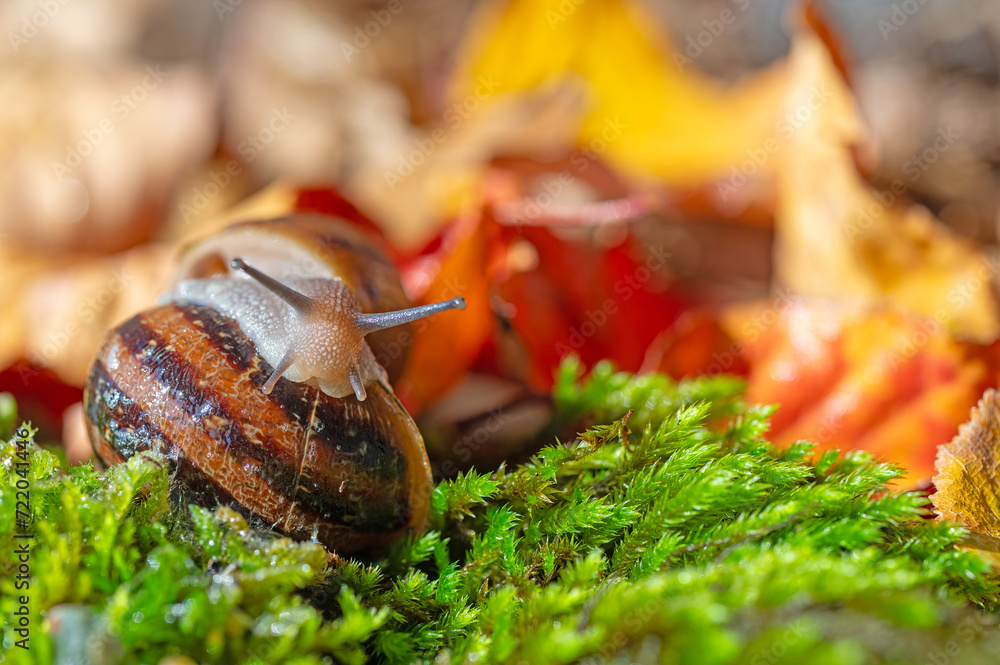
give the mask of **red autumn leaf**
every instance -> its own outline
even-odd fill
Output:
[[[659,334],[647,350],[642,370],[663,372],[677,379],[724,373],[740,375],[748,374],[749,367],[737,344],[722,328],[716,316],[706,309],[693,309],[682,314],[671,328]]]
[[[572,352],[579,355],[584,363],[590,365],[602,359],[610,359],[623,369],[635,371],[642,365],[645,350],[659,333],[670,326],[687,305],[686,300],[671,288],[663,272],[665,258],[657,254],[663,249],[638,247],[627,241],[607,248],[589,240],[564,240],[546,228],[526,228],[519,232],[506,228],[507,246],[516,251],[530,251],[537,257],[531,269],[511,272],[498,288],[498,295],[511,306],[510,326],[526,349],[529,360],[527,378],[529,385],[538,390],[547,390],[551,385],[553,372],[563,358]]]
[[[582,228],[562,235],[542,226],[519,228],[499,224],[490,210],[461,218],[448,227],[431,248],[404,268],[404,279],[409,293],[422,304],[463,294],[469,304],[467,311],[430,319],[416,337],[404,375],[396,389],[406,404],[418,409],[437,399],[475,366],[522,381],[536,391],[546,391],[551,385],[554,371],[564,357],[574,352],[588,365],[607,357],[624,369],[639,370],[647,347],[687,306],[687,301],[670,285],[661,248],[643,248],[628,240],[607,247]]]
[[[295,190],[295,197],[293,207],[296,212],[314,212],[339,217],[371,232],[381,235],[381,231],[375,223],[337,190],[332,187],[312,187]]]
[[[0,392],[11,392],[17,395],[18,413],[20,419],[29,421],[40,428],[42,438],[58,439],[61,435],[64,411],[71,405],[80,401],[82,397],[82,390],[78,387],[68,385],[49,369],[34,366],[24,361],[20,361],[0,372]]]

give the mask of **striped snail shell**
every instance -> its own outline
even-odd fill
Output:
[[[236,224],[189,247],[180,258],[172,285],[158,306],[128,320],[108,335],[96,358],[85,389],[84,404],[92,446],[103,464],[116,464],[142,450],[163,451],[174,464],[174,499],[206,506],[229,505],[248,517],[253,525],[269,527],[298,539],[315,539],[341,554],[379,547],[402,534],[425,527],[431,489],[430,471],[422,437],[390,387],[388,375],[398,372],[405,353],[383,351],[410,337],[390,328],[448,309],[465,308],[462,298],[410,309],[395,268],[374,240],[352,225],[322,216],[298,215],[287,218]]]

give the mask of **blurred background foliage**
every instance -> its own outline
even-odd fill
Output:
[[[334,186],[383,230],[399,258],[410,297],[429,301],[448,283],[464,283],[477,310],[453,345],[436,344],[441,328],[418,340],[411,371],[395,388],[428,431],[432,456],[447,460],[451,446],[499,406],[508,414],[485,463],[496,463],[549,418],[544,398],[555,366],[572,350],[589,364],[608,357],[630,370],[658,369],[678,377],[722,371],[748,374],[750,399],[784,403],[806,394],[813,409],[785,408],[776,437],[808,436],[824,446],[865,447],[912,467],[915,479],[928,477],[935,445],[944,442],[997,372],[997,351],[990,345],[1000,326],[993,289],[997,214],[998,8],[991,2],[825,2],[819,8],[776,1],[554,2],[400,2],[76,0],[12,0],[0,6],[0,26],[7,42],[0,67],[0,156],[0,388],[14,392],[45,438],[65,441],[72,461],[88,457],[77,400],[93,353],[108,329],[156,300],[179,245],[241,217],[277,215],[298,209],[344,210],[302,195]],[[836,330],[807,326],[808,345],[791,333],[802,316],[818,321],[831,306],[814,298],[862,301],[835,309]],[[631,224],[601,223],[605,200],[620,200]],[[862,385],[836,367],[865,371],[889,364],[881,379]],[[934,343],[906,352],[925,319],[932,318]],[[881,326],[886,304],[916,317],[903,325]],[[882,406],[854,419],[842,406],[866,400]],[[907,432],[898,423],[923,412],[931,418]],[[876,338],[855,330],[858,320],[887,330]],[[893,441],[909,437],[918,455],[895,450]],[[788,311],[785,296],[813,298]],[[733,302],[758,302],[756,309],[726,309]]]

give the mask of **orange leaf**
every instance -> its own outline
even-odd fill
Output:
[[[745,348],[745,357],[751,366],[747,395],[749,401],[782,404],[773,421],[771,438],[781,446],[799,439],[811,439],[822,448],[865,449],[904,466],[911,482],[930,476],[935,448],[952,434],[979,393],[991,370],[986,348],[956,341],[942,325],[889,308],[815,300],[772,304],[742,312],[731,309],[725,327]]]
[[[716,316],[705,309],[687,311],[681,315],[672,327],[659,334],[648,349],[641,370],[645,372],[655,371],[665,373],[677,379],[725,373],[739,375],[747,375],[749,368],[741,352],[741,348],[722,328]]]
[[[887,307],[824,299],[786,299],[728,306],[715,321],[704,312],[692,314],[691,324],[665,336],[659,348],[651,349],[648,368],[687,373],[747,373],[746,400],[755,403],[778,404],[768,437],[781,447],[803,438],[817,443],[819,449],[867,449],[887,461],[896,462],[909,472],[902,484],[911,486],[932,474],[936,447],[950,439],[984,388],[998,379],[1000,343],[987,346],[958,341],[942,324]]]
[[[485,224],[478,210],[473,210],[452,223],[445,231],[436,250],[417,259],[404,269],[404,284],[409,295],[421,304],[450,299],[460,295],[466,299],[467,305],[465,311],[447,312],[414,323],[413,342],[404,372],[395,387],[397,394],[411,411],[417,411],[439,398],[463,377],[478,356],[494,330],[494,318],[490,298],[491,263],[495,248],[496,225]]]

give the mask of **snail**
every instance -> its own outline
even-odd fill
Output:
[[[410,308],[395,268],[372,237],[349,223],[318,215],[296,215],[287,218],[237,223],[187,248],[179,259],[171,285],[155,308],[142,312],[110,332],[97,354],[84,391],[84,407],[91,444],[103,465],[116,464],[142,450],[159,450],[173,461],[174,499],[206,506],[229,504],[252,522],[298,539],[316,539],[338,554],[377,548],[407,532],[422,530],[427,520],[431,487],[429,464],[421,435],[389,385],[405,360],[399,341],[408,339],[407,325],[420,318],[466,305],[462,298]]]

